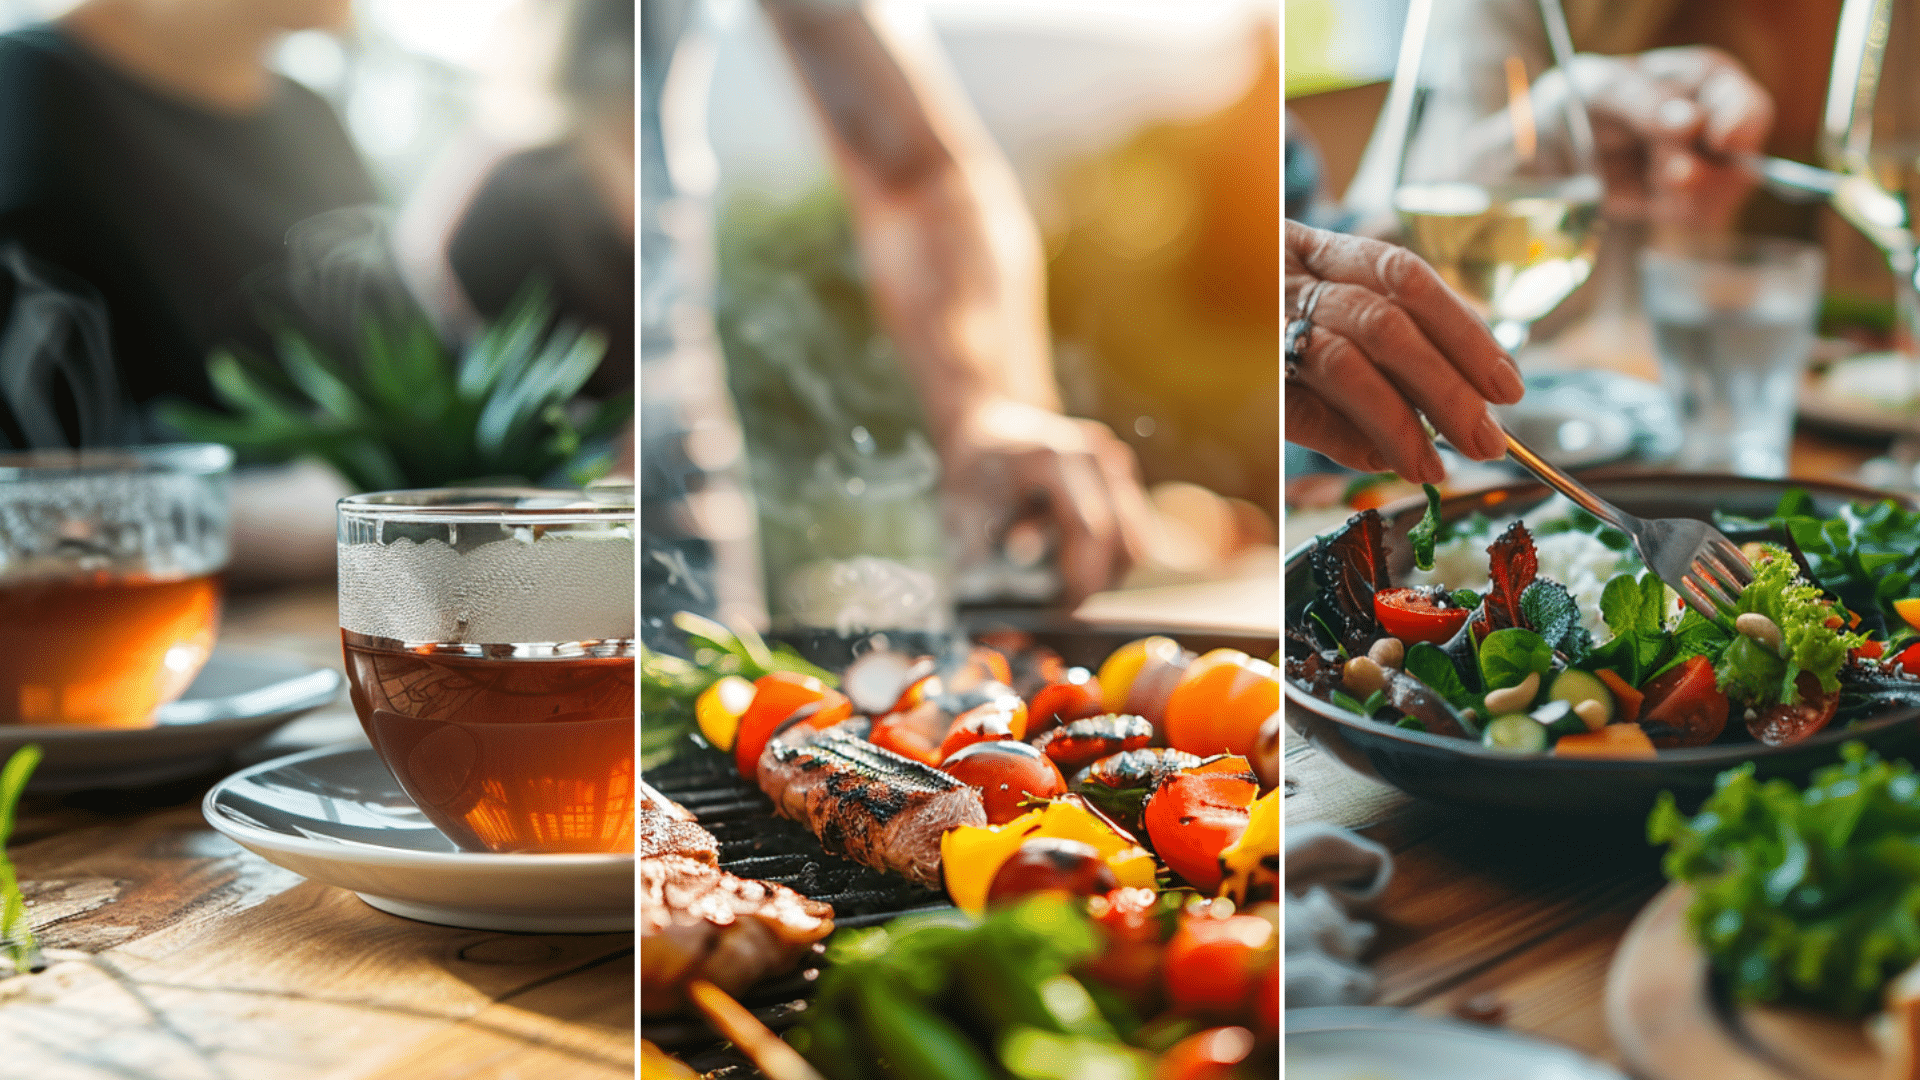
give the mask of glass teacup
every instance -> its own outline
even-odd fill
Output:
[[[375,750],[425,815],[464,850],[494,852],[619,852],[633,849],[635,773],[634,511],[631,487],[580,492],[503,489],[406,491],[354,496],[339,503],[339,614],[352,701]]]
[[[128,728],[149,725],[156,707],[180,697],[211,654],[218,625],[222,572],[229,558],[229,474],[234,456],[226,446],[183,444],[111,450],[0,453],[0,624],[14,629],[0,655],[0,723]]]

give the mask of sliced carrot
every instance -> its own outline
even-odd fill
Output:
[[[1638,724],[1610,724],[1594,731],[1562,736],[1556,744],[1553,752],[1556,756],[1598,758],[1651,758],[1658,755],[1651,741]]]
[[[1611,669],[1601,669],[1595,673],[1614,696],[1616,705],[1616,719],[1622,723],[1634,723],[1638,718],[1644,695],[1629,684]]]

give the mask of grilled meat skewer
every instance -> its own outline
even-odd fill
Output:
[[[637,855],[642,859],[667,855],[679,855],[714,866],[718,864],[717,840],[700,825],[692,813],[663,795],[642,780],[639,784],[639,794],[637,824],[638,844]]]
[[[797,745],[771,739],[759,763],[758,779],[779,813],[807,825],[827,851],[879,869],[893,871],[934,889],[941,884],[940,838],[944,832],[961,825],[987,825],[981,792],[948,774],[844,733],[830,730]]]
[[[718,869],[716,839],[696,822],[693,814],[641,781],[639,824],[641,1009],[646,1014],[675,1011],[684,1003],[687,982],[700,977],[735,994],[769,975],[787,970],[833,929],[832,908],[779,885],[739,877]]]

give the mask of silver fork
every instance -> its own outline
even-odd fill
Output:
[[[1551,464],[1509,432],[1505,432],[1510,457],[1585,510],[1629,535],[1644,564],[1703,616],[1713,620],[1730,618],[1740,592],[1755,578],[1752,568],[1738,547],[1709,523],[1689,518],[1640,519],[1617,508]]]

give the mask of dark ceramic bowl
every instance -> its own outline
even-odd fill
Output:
[[[1841,743],[1858,738],[1886,755],[1910,757],[1920,752],[1920,709],[1903,709],[1828,731],[1786,748],[1746,742],[1661,751],[1655,759],[1619,760],[1564,759],[1545,754],[1515,754],[1487,749],[1474,742],[1406,730],[1375,722],[1316,698],[1287,681],[1285,709],[1289,725],[1312,744],[1358,772],[1424,798],[1457,805],[1579,815],[1646,813],[1661,790],[1673,791],[1685,808],[1695,805],[1711,791],[1716,775],[1746,761],[1756,761],[1758,775],[1803,778],[1813,769],[1837,760]],[[1808,490],[1823,515],[1850,501],[1887,498],[1888,494],[1844,483],[1764,480],[1723,475],[1616,473],[1585,479],[1594,492],[1638,517],[1710,517],[1715,508],[1745,516],[1766,517],[1790,486]],[[1442,514],[1449,522],[1479,511],[1496,518],[1516,516],[1546,500],[1552,492],[1535,481],[1457,496],[1443,502]],[[1395,581],[1411,570],[1411,549],[1405,534],[1424,512],[1423,499],[1385,507],[1390,562]],[[1286,601],[1289,611],[1316,589],[1306,561],[1311,543],[1290,553],[1285,564]],[[1914,499],[1893,495],[1911,508]]]

